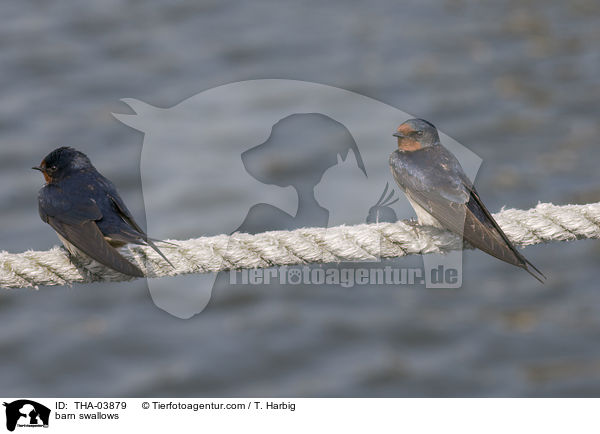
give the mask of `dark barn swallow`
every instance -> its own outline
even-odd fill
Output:
[[[501,260],[524,269],[542,283],[545,276],[514,247],[485,206],[475,188],[464,172],[458,160],[441,144],[437,130],[433,124],[421,119],[410,119],[399,126],[394,136],[398,137],[398,149],[391,154],[389,162],[394,179],[403,190],[416,213],[420,224],[434,226],[451,231],[461,236],[473,246]]]
[[[173,266],[135,221],[112,182],[99,173],[85,154],[69,147],[62,147],[53,151],[44,158],[39,167],[32,168],[43,172],[46,183],[39,192],[38,198],[40,218],[53,228],[66,248],[73,254],[83,253],[101,264],[127,275],[144,278],[143,272],[135,265],[126,260],[115,248],[130,243],[142,245],[149,245],[167,262]]]

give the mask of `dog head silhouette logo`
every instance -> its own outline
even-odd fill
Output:
[[[10,403],[4,403],[6,415],[6,426],[9,431],[14,431],[17,426],[36,427],[42,426],[47,427],[49,423],[49,419],[51,410],[45,406],[32,400],[21,399],[23,400],[17,400]]]

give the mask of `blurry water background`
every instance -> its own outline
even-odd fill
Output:
[[[503,206],[529,208],[540,202],[585,203],[600,201],[599,145],[600,123],[600,3],[590,0],[563,2],[503,0],[484,4],[470,0],[341,2],[209,1],[196,2],[110,1],[91,3],[8,0],[0,4],[0,248],[10,251],[45,250],[58,242],[55,233],[38,218],[36,197],[42,178],[29,169],[57,145],[72,145],[87,153],[99,170],[115,182],[136,218],[145,221],[139,170],[144,135],[114,120],[110,112],[129,112],[119,99],[133,97],[166,108],[205,89],[235,81],[262,78],[283,78],[318,82],[358,92],[429,120],[484,159],[477,178],[478,189],[493,213]],[[597,279],[600,243],[590,240],[526,248],[524,254],[550,277],[544,287],[523,272],[474,250],[464,253],[464,286],[458,290],[428,290],[408,287],[226,286],[216,289],[205,312],[189,320],[179,320],[154,306],[145,282],[3,291],[0,295],[0,391],[7,396],[600,396],[600,286]],[[227,213],[235,198],[210,205],[215,213]],[[217,149],[203,157],[217,161],[228,158]],[[307,160],[293,170],[311,172],[311,160]]]

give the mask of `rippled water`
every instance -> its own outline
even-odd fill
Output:
[[[540,202],[586,203],[600,200],[599,175],[600,11],[597,2],[498,1],[491,4],[457,0],[410,2],[377,1],[367,4],[340,2],[231,2],[174,3],[109,1],[93,4],[7,1],[0,6],[0,238],[2,249],[17,252],[29,249],[45,250],[58,242],[52,230],[38,219],[36,197],[42,179],[29,168],[57,145],[73,145],[87,153],[98,168],[116,183],[135,216],[142,221],[144,212],[140,175],[143,135],[114,120],[110,112],[129,112],[119,99],[132,97],[167,108],[205,89],[234,81],[261,78],[284,78],[318,82],[358,92],[427,119],[484,159],[477,178],[478,189],[492,212],[504,207],[529,208]],[[144,282],[8,291],[1,294],[0,387],[4,396],[283,395],[292,396],[597,396],[600,392],[600,289],[597,278],[600,244],[594,240],[529,247],[523,253],[550,277],[543,287],[528,275],[476,251],[465,252],[464,287],[452,291],[386,287],[221,286],[214,291],[206,311],[184,322],[155,307]],[[217,148],[204,157],[219,162],[229,157]],[[408,258],[402,265],[418,266],[420,258]],[[295,169],[310,173],[311,162]],[[240,177],[240,195],[247,188]],[[177,209],[187,211],[183,200]]]

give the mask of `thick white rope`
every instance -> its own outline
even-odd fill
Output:
[[[127,246],[119,249],[123,255],[142,269],[149,278],[196,273],[216,272],[237,269],[348,261],[373,260],[417,254],[443,253],[463,247],[460,238],[454,234],[431,227],[418,226],[409,222],[399,221],[395,223],[366,224],[325,228],[304,228],[291,231],[273,231],[254,235],[239,233],[192,239],[182,241],[168,240],[177,246],[161,245],[161,249],[176,268],[171,267],[148,246]],[[55,247],[48,251],[29,251],[17,254],[0,252],[0,288],[37,287],[43,285],[65,285],[103,281],[122,281],[133,279],[85,258],[71,258],[63,248]],[[506,209],[493,216],[514,244],[522,246],[551,241],[565,241],[600,237],[600,203],[593,204],[556,206],[551,204],[541,204],[530,210]]]

